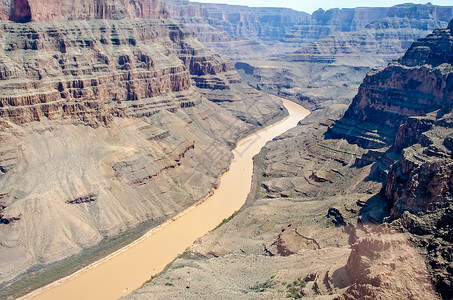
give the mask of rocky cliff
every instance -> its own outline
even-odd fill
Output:
[[[410,116],[422,116],[428,113],[450,105],[451,89],[449,81],[449,65],[451,61],[451,41],[450,28],[441,30],[435,30],[433,34],[414,43],[402,58],[389,64],[385,69],[368,73],[351,105],[345,114],[344,118],[338,122],[331,130],[332,134],[342,134],[357,142],[362,142],[368,145],[378,147],[392,144],[395,137],[395,132],[404,121]],[[350,124],[355,128],[355,132],[351,132]],[[350,131],[352,134],[345,133],[344,129]],[[376,136],[373,132],[380,132]],[[359,125],[354,127],[355,122]],[[366,126],[360,125],[366,123]]]
[[[7,20],[1,21],[0,48],[0,140],[0,185],[2,189],[0,204],[0,253],[2,298],[9,295],[8,285],[14,291],[14,278],[21,274],[39,278],[31,282],[42,284],[53,279],[41,272],[55,267],[67,273],[74,270],[67,258],[78,255],[75,261],[87,263],[98,255],[127,242],[128,236],[136,236],[148,228],[155,226],[200,200],[218,185],[218,178],[228,167],[231,155],[229,150],[240,137],[284,112],[279,99],[267,96],[243,84],[229,60],[205,48],[192,33],[179,23],[168,18],[168,14],[157,1],[100,1],[95,4],[81,1],[62,2],[58,7],[49,2],[39,4],[31,1],[19,13],[30,11],[30,18],[18,19],[19,0],[11,10],[3,8]],[[37,288],[27,283],[27,289]],[[60,9],[64,14],[53,14]]]
[[[231,221],[201,239],[169,268],[166,272],[131,295],[128,299],[145,299],[151,295],[174,297],[180,295],[193,300],[202,293],[208,300],[233,295],[239,299],[267,298],[272,299],[294,298],[381,299],[451,299],[452,223],[451,190],[451,86],[452,20],[447,29],[440,29],[413,44],[404,56],[381,71],[374,70],[364,80],[345,117],[340,119],[342,105],[337,102],[315,111],[297,127],[269,143],[255,159],[255,180],[247,204]],[[253,72],[245,65],[244,72]]]
[[[453,87],[452,78],[453,20],[447,28],[435,30],[432,34],[415,42],[403,57],[389,65],[386,69],[372,74],[365,80],[345,116],[356,121],[355,126],[366,123],[374,129],[374,137],[383,128],[392,128],[398,131],[388,137],[386,145],[392,144],[383,157],[396,157],[394,153],[400,154],[398,161],[392,165],[387,176],[381,193],[386,198],[391,217],[396,220],[391,225],[400,230],[408,231],[413,235],[411,239],[415,245],[423,249],[429,272],[437,290],[444,299],[449,299],[451,292],[451,270],[448,266],[453,260],[450,254],[451,250],[451,209],[453,185],[451,150],[452,122],[451,104]],[[354,131],[358,136],[359,144],[370,146],[369,138],[365,136],[364,131],[350,130],[342,135],[350,141]]]
[[[74,1],[56,1],[52,0],[48,1],[22,0],[11,0],[9,1],[3,1],[1,9],[4,13],[0,15],[1,20],[9,20],[17,22],[40,21],[77,20],[84,20],[96,18],[99,19],[147,18],[160,18],[169,15],[160,1],[156,0],[135,0],[131,1],[119,0]]]
[[[388,7],[376,8],[364,7],[348,9],[331,9],[326,11],[320,9],[312,14],[310,20],[294,26],[286,35],[283,40],[287,42],[296,42],[305,45],[328,36],[336,32],[348,32],[361,30],[365,28],[405,28],[409,27],[424,30],[431,30],[435,28],[445,27],[446,23],[450,21],[453,11],[453,7],[446,7],[436,6],[429,3],[424,5],[418,5],[409,3]]]
[[[390,201],[395,216],[405,211],[416,212],[432,210],[447,205],[451,202],[452,180],[451,153],[452,117],[451,113],[453,97],[453,57],[452,53],[453,45],[453,21],[447,29],[437,31],[423,39],[418,40],[399,61],[400,64],[416,72],[423,74],[423,82],[428,81],[429,85],[427,92],[430,97],[424,97],[434,106],[426,112],[433,112],[423,117],[415,117],[407,119],[399,129],[393,147],[397,151],[402,151],[401,159],[392,169],[387,179],[385,190],[385,194]],[[422,86],[420,79],[415,85]]]
[[[445,27],[453,14],[452,7],[441,7],[429,4],[423,5],[405,4],[392,7],[377,8],[367,7],[347,9],[332,9],[325,11],[321,9],[311,15],[289,9],[273,8],[260,8],[200,3],[183,0],[166,0],[171,16],[186,24],[190,29],[196,32],[200,41],[222,53],[236,60],[263,58],[267,58],[292,52],[301,47],[309,46],[314,42],[335,33],[345,33],[359,31],[365,28],[377,27],[381,29],[412,28],[403,32],[381,33],[383,32],[368,33],[366,37],[336,36],[334,39],[346,46],[351,42],[351,47],[361,47],[360,50],[373,51],[380,49],[388,54],[394,54],[389,58],[394,58],[403,53],[413,41],[427,34],[435,28]],[[327,53],[331,45],[320,52],[327,51],[324,56],[328,57],[332,53]],[[378,42],[376,48],[372,43],[375,38]],[[370,45],[360,45],[365,39]],[[379,21],[384,21],[378,25],[372,25]],[[397,39],[401,40],[401,44],[393,40]]]
[[[285,42],[302,44],[307,45],[317,40],[325,37],[335,32],[346,32],[360,30],[370,23],[376,21],[385,17],[389,9],[384,7],[380,8],[375,8],[364,7],[358,8],[330,9],[326,11],[322,9],[313,12],[310,19],[306,21],[296,25],[290,30],[286,34],[283,39]]]
[[[295,25],[309,18],[309,14],[285,8],[266,8],[204,3],[190,2],[186,0],[166,0],[169,11],[172,17],[184,20],[189,23],[191,18],[203,18],[213,25],[222,26],[231,38],[236,39],[258,39],[262,40],[277,41],[283,37],[286,31]]]
[[[195,32],[200,40],[220,53],[224,54],[232,58],[247,57],[255,55],[266,56],[287,51],[283,48],[279,46],[269,48],[269,45],[277,44],[293,26],[308,19],[310,15],[306,13],[284,8],[258,8],[242,6],[216,4],[200,3],[184,0],[165,0],[172,17],[179,20]]]
[[[435,29],[445,27],[453,16],[452,7],[441,7],[428,4],[424,5],[407,4],[393,7],[388,9],[384,17],[361,27],[357,24],[354,31],[342,31],[338,27],[327,36],[308,44],[303,44],[297,51],[267,60],[242,60],[236,64],[244,79],[252,86],[257,86],[267,92],[297,101],[314,108],[319,108],[333,98],[349,104],[351,99],[357,94],[357,89],[363,78],[370,69],[383,68],[391,61],[401,56],[416,39],[426,36]],[[319,21],[315,28],[338,23],[338,19],[328,19],[325,25]],[[362,15],[363,20],[367,19]]]

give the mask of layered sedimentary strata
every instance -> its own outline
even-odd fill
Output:
[[[231,5],[190,2],[185,0],[175,0],[177,1],[166,0],[169,11],[172,17],[190,22],[191,18],[203,18],[215,26],[222,26],[232,39],[243,38],[253,39],[257,38],[262,40],[277,41],[284,36],[285,32],[295,25],[309,18],[309,14],[285,8],[269,8],[251,7]]]
[[[361,7],[363,8],[356,8],[330,9],[326,11],[320,8],[312,14],[310,19],[306,21],[296,25],[284,36],[283,41],[290,43],[304,44],[306,45],[317,40],[325,37],[337,31],[344,32],[354,31],[362,29],[370,23],[385,17],[389,9],[385,7],[379,8]]]
[[[157,0],[137,0],[129,1],[121,0],[117,1],[113,0],[79,1],[60,1],[50,0],[46,1],[24,0],[13,0],[9,1],[3,1],[0,8],[4,13],[0,15],[0,20],[9,20],[18,22],[39,21],[76,20],[84,20],[96,18],[101,19],[145,18],[158,18],[165,17],[169,14],[165,9],[162,3]]]
[[[442,7],[430,5],[412,5],[407,4],[390,8],[384,17],[354,31],[336,31],[325,37],[317,40],[310,44],[305,44],[295,52],[265,61],[253,60],[242,60],[235,65],[250,85],[258,87],[267,92],[297,101],[314,108],[321,108],[324,102],[331,99],[338,99],[347,104],[357,93],[357,87],[362,81],[366,73],[372,69],[384,67],[392,60],[397,58],[405,52],[415,40],[431,33],[433,29],[445,27],[453,16],[453,11],[451,7]],[[393,131],[386,135],[394,135]],[[346,127],[352,122],[347,122]],[[377,146],[382,145],[379,141]]]
[[[414,43],[404,56],[381,71],[374,71],[364,80],[345,117],[338,121],[343,106],[337,105],[316,111],[297,127],[269,143],[256,159],[255,184],[247,204],[231,221],[201,239],[165,273],[130,296],[130,299],[144,299],[150,295],[183,296],[188,299],[194,299],[202,293],[208,299],[231,295],[241,299],[265,298],[276,299],[306,297],[336,297],[340,299],[408,298],[419,299],[451,299],[452,225],[451,95],[451,40],[452,21],[446,29],[436,30],[431,35]],[[377,225],[385,220],[391,224]],[[246,65],[243,72],[252,71]],[[172,279],[171,289],[166,283]],[[222,272],[216,272],[221,264]]]
[[[0,184],[2,191],[0,202],[0,263],[2,267],[0,278],[3,293],[14,278],[31,267],[36,270],[85,250],[144,223],[155,226],[202,199],[218,185],[218,178],[227,168],[232,156],[229,150],[240,137],[284,112],[280,100],[252,89],[242,83],[231,61],[207,49],[182,24],[168,18],[168,14],[157,1],[104,1],[92,3],[73,1],[56,6],[51,2],[39,4],[29,1],[30,19],[17,19],[18,11],[4,9],[6,16],[1,22],[0,81]]]
[[[172,17],[182,22],[196,33],[199,39],[205,44],[215,49],[220,53],[225,54],[232,58],[259,56],[266,56],[287,51],[282,47],[272,47],[272,49],[266,46],[273,44],[278,43],[292,27],[309,18],[309,14],[284,8],[258,8],[232,5],[214,4],[191,2],[184,0],[165,0]]]
[[[450,74],[451,70],[451,51],[452,43],[450,28],[439,30],[435,30],[433,34],[414,43],[404,56],[397,61],[393,62],[386,68],[380,71],[373,71],[369,73],[363,82],[356,97],[342,119],[329,131],[334,135],[339,134],[348,137],[354,141],[378,147],[392,144],[395,137],[395,132],[406,119],[411,116],[421,116],[444,107],[448,110],[451,100]],[[381,132],[382,134],[373,134],[373,132]],[[350,126],[355,127],[353,131]]]
[[[416,28],[420,30],[431,30],[435,28],[444,27],[448,23],[451,18],[453,11],[453,7],[443,7],[430,4],[423,5],[407,4],[402,4],[391,7],[373,8],[366,7],[347,9],[331,9],[326,11],[320,9],[312,14],[310,20],[295,26],[288,32],[283,40],[287,42],[291,42],[306,45],[336,32],[347,32],[358,31],[367,28]]]
[[[363,238],[357,243],[352,246],[352,250],[345,268],[354,283],[341,295],[335,298],[336,300],[357,299],[375,299],[379,298],[386,299],[396,298],[409,299],[438,299],[429,278],[426,266],[418,254],[416,249],[410,244],[406,235],[399,233],[389,231],[384,228],[377,228],[373,234]]]

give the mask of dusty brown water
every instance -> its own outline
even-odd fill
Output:
[[[188,209],[171,220],[152,230],[138,240],[103,259],[69,276],[33,292],[23,298],[44,299],[117,299],[130,293],[139,287],[152,276],[158,273],[179,254],[192,244],[198,238],[209,232],[225,218],[229,217],[235,211],[241,208],[245,202],[251,187],[253,168],[253,156],[259,152],[266,142],[295,126],[302,119],[308,115],[309,111],[294,103],[283,99],[283,103],[289,112],[289,117],[279,122],[242,139],[233,151],[234,158],[230,166],[230,170],[222,176],[219,188],[208,198],[203,202]]]

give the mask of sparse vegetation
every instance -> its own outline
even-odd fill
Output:
[[[97,245],[87,249],[77,255],[72,256],[46,266],[37,265],[31,268],[17,278],[15,282],[8,286],[0,286],[0,299],[17,298],[45,285],[69,275],[82,268],[102,258],[127,245],[144,234],[151,228],[156,226],[162,222],[162,220],[152,220],[154,221],[145,222],[134,228],[121,233],[115,237],[104,240]]]
[[[272,280],[272,276],[271,279],[269,279],[262,283],[258,283],[258,282],[253,286],[250,289],[255,292],[262,293],[260,292],[265,292],[267,288],[268,289],[273,288],[275,284]]]
[[[213,231],[219,228],[223,225],[229,222],[238,212],[236,210],[232,215],[227,218],[223,219],[224,220],[211,231]]]
[[[152,280],[156,277],[154,276],[150,276],[152,277],[143,284],[147,284],[152,282]]]
[[[286,294],[286,298],[297,299],[298,299],[302,298],[305,294],[302,289],[306,286],[306,282],[300,278],[297,279],[287,285]]]

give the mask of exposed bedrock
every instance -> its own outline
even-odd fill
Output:
[[[402,58],[393,62],[386,68],[380,71],[372,71],[367,75],[359,89],[358,93],[342,119],[338,121],[328,132],[333,135],[345,137],[351,141],[372,147],[390,146],[394,141],[396,130],[411,116],[422,116],[441,108],[444,113],[449,111],[452,98],[452,82],[451,67],[452,61],[451,52],[453,41],[450,28],[437,30],[430,35],[415,42]],[[396,147],[401,151],[401,147],[398,140]]]
[[[346,115],[338,121],[345,106],[337,103],[315,111],[296,127],[269,143],[255,159],[255,177],[252,193],[246,205],[232,220],[200,239],[163,274],[130,295],[127,299],[146,299],[152,295],[158,297],[196,299],[201,295],[209,300],[233,295],[238,299],[324,298],[351,299],[440,299],[451,299],[452,223],[451,193],[452,189],[452,165],[451,154],[453,142],[451,107],[451,37],[452,21],[447,29],[438,30],[415,43],[402,58],[381,71],[372,71],[363,82]],[[270,67],[289,72],[289,67],[274,62],[261,67],[259,74],[271,78]],[[244,63],[241,67],[245,75],[256,72],[257,65]],[[392,223],[380,225],[385,219]]]
[[[162,3],[157,0],[135,0],[131,1],[119,0],[104,0],[88,1],[84,0],[76,1],[62,1],[48,0],[44,1],[28,0],[12,0],[8,1],[3,1],[0,7],[4,13],[0,15],[0,20],[9,20],[17,22],[42,21],[74,20],[101,19],[147,18],[159,18],[169,16]]]
[[[48,2],[39,4],[29,1],[31,20],[1,21],[0,48],[0,186],[2,190],[0,201],[0,286],[3,292],[12,280],[31,267],[35,270],[84,251],[125,233],[143,223],[155,226],[202,199],[218,185],[220,175],[226,171],[232,156],[229,150],[243,136],[274,118],[286,114],[279,99],[255,90],[242,83],[230,60],[215,53],[203,46],[190,31],[176,21],[170,19],[160,3],[155,1],[95,2],[74,1],[66,6]]]
[[[352,250],[345,267],[351,281],[354,282],[344,293],[334,299],[338,300],[355,299],[392,299],[396,298],[407,299],[438,299],[429,278],[426,266],[414,247],[410,243],[407,236],[401,233],[389,232],[379,227],[374,234],[364,237],[357,243],[351,246]]]
[[[406,32],[398,34],[402,44],[389,42],[383,46],[374,48],[371,41],[369,48],[376,52],[380,49],[388,52],[387,48],[398,49],[400,55],[416,39],[425,35],[435,28],[445,27],[453,15],[453,9],[449,7],[441,7],[429,4],[425,5],[417,5],[411,4],[399,5],[389,8],[377,8],[367,7],[343,9],[318,10],[311,15],[289,9],[275,8],[258,8],[239,6],[199,3],[182,0],[166,0],[171,16],[181,21],[197,34],[200,41],[222,53],[236,60],[241,59],[255,59],[261,57],[270,57],[291,52],[335,33],[344,34],[370,28],[377,31],[375,39],[380,40],[386,35],[385,40],[391,38],[381,30],[397,28]],[[347,44],[352,38],[340,38]],[[300,59],[309,59],[304,55],[299,55]],[[373,40],[372,36],[367,36],[367,40]],[[360,46],[365,49],[367,45]]]

